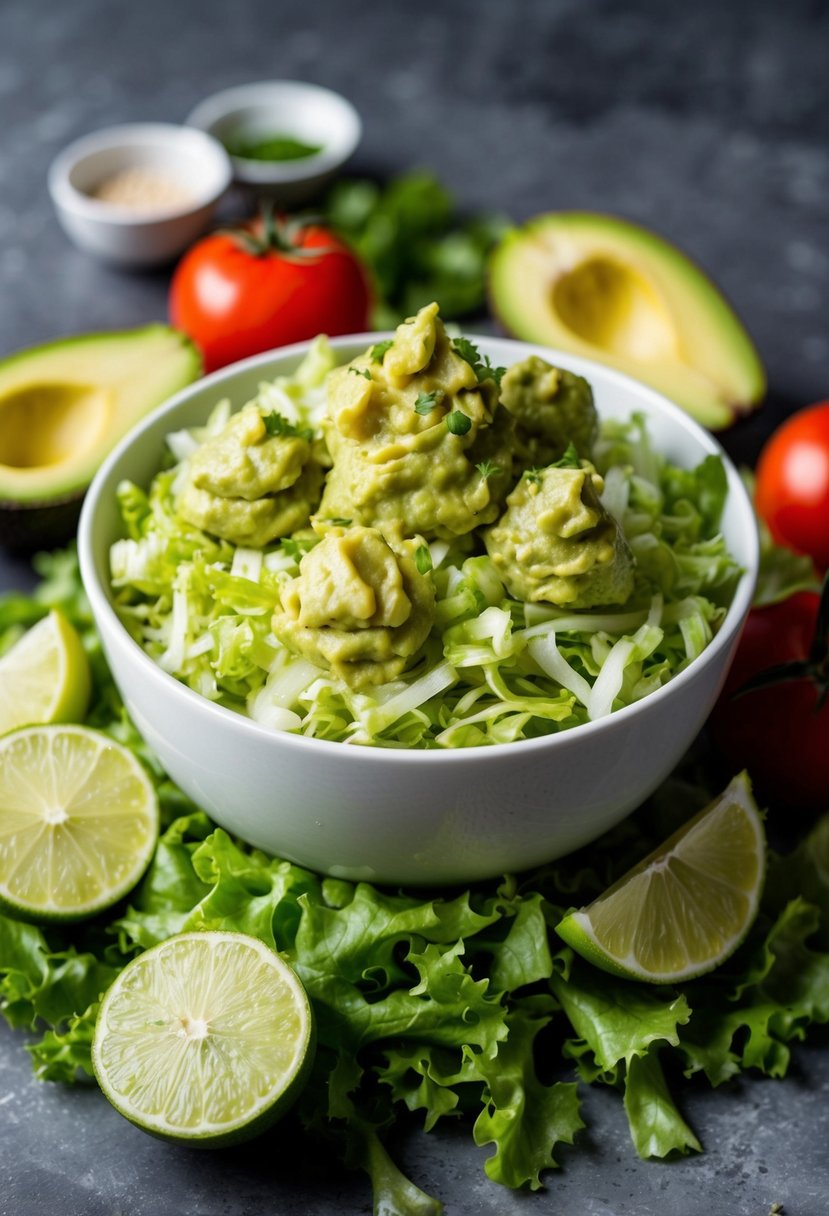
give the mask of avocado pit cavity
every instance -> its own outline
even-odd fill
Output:
[[[78,458],[98,445],[107,427],[112,407],[111,396],[102,389],[83,384],[37,383],[13,390],[0,398],[0,465],[16,470],[35,470],[55,467]]]
[[[564,324],[580,339],[614,356],[632,360],[644,361],[679,356],[676,329],[669,310],[653,285],[646,277],[620,261],[599,255],[585,259],[572,269],[563,273],[552,285],[552,305]]]

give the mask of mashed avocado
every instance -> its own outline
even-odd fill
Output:
[[[538,356],[532,356],[511,366],[504,375],[501,384],[501,401],[515,420],[515,450],[517,475],[527,467],[544,467],[559,459],[572,442],[581,457],[589,458],[598,432],[598,420],[589,383],[583,378],[569,371],[554,367]]]
[[[266,415],[253,403],[231,417],[219,434],[203,443],[190,459],[186,480],[177,500],[177,509],[184,519],[206,531],[244,546],[261,547],[304,526],[319,498],[324,473],[312,455],[312,435],[273,413]]]
[[[394,547],[373,527],[332,528],[301,560],[299,574],[282,589],[281,607],[273,616],[272,627],[276,636],[290,649],[331,670],[354,688],[384,683],[399,676],[430,633],[435,614],[435,594],[431,576],[419,573],[413,555],[418,542],[413,540]]]
[[[551,467],[524,475],[507,499],[507,509],[497,524],[485,532],[486,548],[512,596],[526,602],[542,601],[575,608],[624,603],[633,592],[633,556],[615,519],[605,511],[598,497],[604,481],[586,461],[579,467]]]
[[[497,382],[486,374],[479,379],[475,367],[458,353],[439,319],[437,304],[431,304],[397,328],[393,344],[376,359],[369,352],[330,373],[328,384],[328,417],[323,428],[332,463],[319,511],[320,517],[346,518],[364,525],[376,526],[388,535],[451,539],[497,518],[511,480],[513,419],[499,402]]]

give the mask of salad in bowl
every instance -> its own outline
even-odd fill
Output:
[[[109,664],[131,717],[171,778],[222,827],[259,848],[335,877],[417,885],[463,883],[529,868],[570,852],[608,830],[653,791],[683,755],[715,703],[750,604],[758,562],[754,511],[736,471],[714,438],[659,394],[600,364],[509,340],[451,335],[431,305],[392,334],[365,334],[298,344],[238,363],[184,389],[131,432],[102,465],[85,500],[79,531],[80,570]]]
[[[722,458],[712,453],[687,470],[658,452],[644,415],[599,419],[589,380],[533,354],[499,368],[468,339],[448,335],[433,304],[343,365],[325,338],[318,338],[294,372],[263,383],[240,410],[221,395],[203,424],[169,433],[165,465],[146,488],[124,479],[116,489],[125,535],[110,548],[110,574],[115,607],[130,633],[161,668],[209,699],[267,726],[321,739],[385,747],[456,748],[533,739],[598,720],[660,689],[701,655],[720,627],[742,571],[719,530],[728,484]]]

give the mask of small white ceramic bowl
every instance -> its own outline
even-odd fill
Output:
[[[239,86],[222,91],[204,100],[188,115],[187,123],[208,133],[224,144],[243,134],[247,137],[289,136],[321,149],[317,153],[294,160],[269,161],[231,156],[236,180],[270,197],[281,205],[292,206],[307,200],[328,181],[353,153],[361,139],[362,125],[358,113],[344,97],[324,87],[297,81],[269,81]]]
[[[117,126],[96,132],[74,142],[57,156],[49,169],[48,186],[61,226],[80,248],[113,264],[134,268],[162,264],[178,256],[208,228],[217,203],[232,181],[231,162],[222,144],[208,135],[191,127],[156,123]],[[168,184],[180,197],[165,199],[161,194],[141,205],[114,202],[95,197],[96,190],[128,171],[142,175],[145,187],[155,182]]]
[[[720,631],[702,655],[666,686],[604,719],[544,738],[456,751],[374,749],[275,732],[205,699],[160,669],[129,635],[114,611],[109,593],[108,553],[121,531],[114,491],[124,477],[146,486],[160,465],[166,433],[203,422],[214,403],[227,395],[237,408],[254,395],[261,381],[293,371],[309,345],[305,343],[258,356],[218,372],[183,390],[132,431],[108,457],[87,494],[78,531],[81,572],[107,657],[132,718],[173,779],[224,828],[263,849],[332,875],[379,882],[430,885],[470,881],[529,868],[570,852],[613,826],[655,789],[677,763],[701,727],[722,685],[751,601],[758,563],[758,538],[752,506],[736,471],[712,436],[661,395],[615,371],[581,358],[518,342],[480,337],[473,339],[494,364],[507,366],[535,352],[590,379],[600,415],[626,418],[635,410],[645,414],[656,446],[676,462],[690,468],[711,452],[723,456],[730,489],[722,528],[730,550],[745,570]],[[335,339],[333,344],[345,361],[384,336],[375,334]]]

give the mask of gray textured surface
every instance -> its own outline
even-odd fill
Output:
[[[829,13],[822,3],[611,3],[601,0],[421,0],[413,4],[319,1],[314,6],[266,0],[114,3],[103,0],[0,0],[0,354],[67,333],[132,325],[165,315],[165,274],[121,275],[77,253],[57,227],[44,188],[50,158],[70,139],[112,122],[180,119],[206,94],[229,84],[277,76],[314,79],[348,93],[365,117],[365,138],[352,169],[385,174],[420,164],[435,169],[466,207],[499,209],[519,219],[552,207],[609,210],[654,227],[689,251],[720,282],[750,326],[770,373],[767,409],[726,438],[733,453],[751,456],[774,419],[829,392],[829,71]],[[587,1094],[588,1135],[561,1156],[566,1168],[540,1197],[513,1196],[488,1183],[467,1133],[402,1134],[400,1152],[418,1183],[444,1199],[450,1215],[765,1216],[772,1201],[784,1202],[787,1216],[825,1216],[829,1209],[829,1053],[824,1042],[797,1052],[795,1070],[785,1082],[752,1081],[713,1093],[695,1084],[682,1090],[682,1108],[706,1146],[704,1156],[668,1164],[642,1163],[632,1153],[619,1100],[610,1092]],[[0,1216],[300,1216],[355,1216],[370,1209],[367,1186],[324,1162],[305,1159],[302,1143],[275,1139],[235,1153],[205,1159],[145,1138],[117,1116],[93,1089],[69,1091],[32,1082],[22,1036],[0,1028]],[[25,564],[0,557],[0,587],[24,586],[31,578]]]

